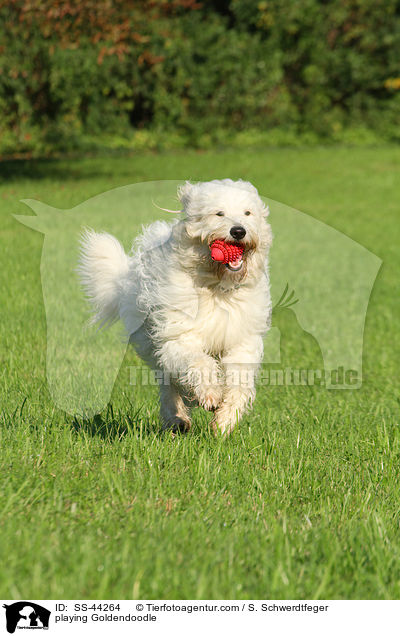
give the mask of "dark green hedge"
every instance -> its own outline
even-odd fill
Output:
[[[122,19],[129,21],[132,37],[123,34],[98,37],[68,11],[55,17],[46,12],[49,2],[36,3],[36,13],[30,16],[27,0],[0,1],[0,150],[4,154],[27,152],[41,154],[53,151],[88,147],[92,144],[153,146],[159,143],[204,145],[238,138],[244,141],[307,138],[320,140],[339,139],[350,129],[374,132],[375,138],[400,139],[400,3],[395,0],[206,0],[200,4],[159,0],[150,11],[144,2],[129,2],[119,5],[120,13],[112,16],[118,30]],[[61,9],[70,5],[59,0],[56,4]],[[92,28],[101,30],[101,22],[95,22]],[[69,21],[63,32],[53,26],[64,26]],[[87,15],[96,10],[90,4]],[[118,50],[115,40],[123,43]]]

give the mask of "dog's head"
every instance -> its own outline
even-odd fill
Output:
[[[247,276],[258,276],[265,266],[265,258],[271,242],[271,230],[266,220],[269,211],[259,196],[256,188],[248,182],[225,179],[193,184],[188,182],[179,189],[178,194],[185,214],[184,223],[187,236],[193,244],[198,246],[202,264],[208,271],[220,278],[232,278],[240,281]],[[217,239],[243,246],[243,257],[234,263],[222,264],[211,260],[210,245]]]

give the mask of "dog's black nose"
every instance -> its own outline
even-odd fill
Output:
[[[235,225],[230,229],[230,233],[233,238],[237,240],[239,240],[243,238],[246,234],[246,232],[245,228],[240,225]]]

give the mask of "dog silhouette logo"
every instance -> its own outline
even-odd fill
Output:
[[[49,621],[51,612],[47,609],[37,604],[30,601],[20,601],[9,605],[4,604],[3,606],[6,611],[6,626],[8,633],[13,634],[17,628],[20,629],[48,629]]]
[[[361,388],[364,328],[371,292],[382,261],[374,254],[338,230],[300,211],[263,196],[263,202],[270,210],[270,221],[274,238],[265,274],[270,277],[272,306],[272,324],[264,340],[264,363],[272,368],[320,370],[326,379],[322,389],[353,389]],[[76,272],[79,255],[79,239],[85,227],[117,237],[127,252],[134,237],[140,234],[142,225],[160,221],[160,214],[153,202],[158,201],[167,208],[177,206],[176,197],[182,181],[155,181],[128,185],[102,193],[69,209],[57,209],[37,200],[29,199],[23,201],[37,216],[15,216],[23,225],[44,234],[40,271],[47,330],[46,372],[48,389],[57,407],[73,416],[89,420],[106,408],[110,401],[114,385],[121,370],[128,346],[128,340],[117,325],[99,334],[98,328],[88,328],[89,309]],[[143,302],[136,312],[132,292],[129,330],[134,334],[142,328],[148,309]],[[199,311],[199,295],[195,289],[185,300],[185,315],[195,321]],[[335,373],[342,368],[356,378],[355,382],[335,382]],[[150,240],[141,247],[151,262],[152,254],[163,242],[155,246]],[[161,273],[150,279],[157,284]]]

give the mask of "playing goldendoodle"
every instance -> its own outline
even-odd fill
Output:
[[[268,272],[268,251],[271,244],[271,231],[266,219],[268,212],[255,187],[247,182],[226,180],[184,185],[177,191],[182,207],[182,219],[169,222],[158,221],[147,227],[135,242],[131,254],[126,255],[120,243],[111,235],[88,230],[83,234],[79,270],[81,279],[96,312],[93,321],[108,324],[122,320],[130,340],[141,357],[154,369],[162,372],[163,380],[160,384],[161,413],[165,428],[188,430],[191,424],[190,408],[199,405],[206,409],[215,411],[212,422],[214,430],[229,433],[255,398],[255,374],[263,356],[263,338],[269,326],[271,307]]]

